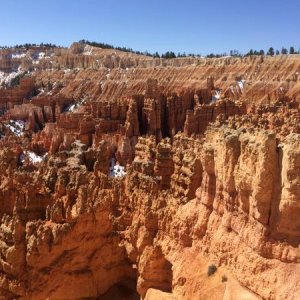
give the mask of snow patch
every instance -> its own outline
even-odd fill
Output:
[[[71,104],[63,111],[65,112],[73,112],[79,108],[80,106],[86,102],[86,99],[83,99],[79,101],[79,102]]]
[[[36,164],[42,162],[43,160],[46,155],[44,155],[44,157],[40,156],[35,153],[31,151],[25,151],[25,152],[21,154],[20,159],[21,163],[24,163],[27,158],[28,158],[28,159],[31,163]]]
[[[14,53],[16,54],[12,54],[11,57],[13,59],[17,59],[26,57],[26,53]]]
[[[216,90],[215,93],[216,94],[212,96],[211,103],[214,103],[218,101],[221,97],[221,90]]]
[[[39,88],[38,91],[38,95],[41,95],[45,93],[45,89],[43,88]]]
[[[15,120],[11,120],[10,119],[9,124],[4,125],[11,130],[10,131],[14,133],[17,137],[23,136],[25,128],[25,122],[21,120],[13,121]]]
[[[125,167],[118,164],[116,164],[116,162],[115,158],[111,158],[110,163],[109,173],[109,177],[113,178],[116,177],[122,177],[126,175],[125,168]]]
[[[93,50],[91,46],[87,45],[84,47],[83,55],[88,55],[88,56],[92,55],[92,50]]]
[[[0,85],[4,84],[8,86],[11,86],[13,80],[19,76],[23,74],[23,72],[19,70],[17,72],[13,72],[8,74],[9,73],[5,73],[0,71]]]
[[[238,81],[237,82],[237,83],[241,91],[243,91],[245,83],[245,80],[240,80]]]
[[[38,59],[41,59],[45,57],[46,56],[45,52],[41,52],[39,53],[38,54]]]
[[[39,65],[40,60],[48,58],[46,59],[48,59],[52,58],[50,56],[46,56],[46,53],[44,52],[36,52],[38,53],[34,53],[32,57],[32,63],[37,65],[38,63]]]
[[[73,112],[75,110],[76,106],[76,104],[73,104],[69,106],[66,110],[66,112]]]

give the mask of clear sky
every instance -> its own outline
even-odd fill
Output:
[[[295,46],[297,51],[300,46],[300,0],[226,0],[209,0],[205,1],[197,0],[172,1],[168,0],[57,0],[0,0],[0,45],[13,45],[27,42],[34,43],[49,42],[68,47],[73,41],[84,39],[112,44],[116,46],[124,46],[143,51],[147,50],[151,52],[157,51],[162,52],[169,50],[176,52],[190,52],[202,54],[228,52],[232,49],[237,49],[246,53],[250,48],[267,50],[271,46],[276,48]]]

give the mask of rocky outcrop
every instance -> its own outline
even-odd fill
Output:
[[[155,138],[140,138],[136,147],[136,155],[125,180],[108,179],[109,148],[102,142],[98,152],[92,152],[83,144],[73,143],[67,157],[62,152],[28,173],[27,169],[16,170],[17,158],[14,152],[2,152],[1,157],[12,157],[3,166],[10,174],[11,181],[2,181],[2,191],[4,199],[13,199],[1,206],[2,222],[2,289],[7,298],[12,298],[18,295],[29,298],[78,299],[84,297],[96,297],[123,280],[137,281],[137,292],[145,298],[148,288],[154,288],[184,299],[191,299],[196,295],[189,286],[194,279],[191,274],[183,278],[180,269],[183,263],[177,253],[188,251],[201,254],[198,259],[189,261],[190,268],[202,260],[202,271],[206,272],[207,265],[204,261],[214,262],[228,276],[234,277],[254,292],[267,299],[287,299],[291,290],[295,296],[300,292],[296,277],[290,277],[289,284],[285,280],[285,276],[298,268],[299,256],[295,245],[299,238],[297,219],[298,207],[295,199],[298,195],[297,158],[299,154],[299,135],[290,135],[278,146],[274,134],[260,131],[250,132],[216,128],[208,131],[204,142],[179,135],[172,141],[164,140],[157,144]],[[218,297],[224,294],[225,283],[220,281],[216,288]],[[21,184],[25,181],[30,182],[30,186]]]
[[[8,299],[149,299],[298,299],[300,295],[299,275],[300,209],[299,205],[300,167],[298,80],[296,74],[299,63],[297,56],[206,59],[191,58],[172,60],[155,59],[106,49],[97,49],[76,44],[69,49],[53,49],[41,56],[41,49],[6,59],[25,67],[36,66],[29,81],[25,76],[18,86],[0,89],[0,101],[4,107],[0,122],[0,297]],[[24,133],[17,131],[14,122],[26,122]]]
[[[245,105],[241,103],[237,103],[227,100],[228,101],[223,100],[211,105],[204,105],[198,106],[194,111],[190,110],[187,112],[185,125],[184,126],[184,132],[186,135],[197,134],[202,134],[206,131],[208,124],[217,121],[224,121],[231,116],[238,116],[246,114],[246,109]]]
[[[19,85],[15,87],[9,87],[6,89],[0,89],[0,107],[3,113],[6,110],[14,107],[14,105],[18,105],[22,104],[24,99],[28,99],[32,97],[34,92],[34,80],[31,78],[21,78],[20,81]]]

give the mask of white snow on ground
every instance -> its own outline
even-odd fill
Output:
[[[16,59],[23,58],[26,56],[26,53],[15,53],[17,54],[12,54],[11,57],[12,59]]]
[[[215,93],[216,94],[212,96],[211,104],[212,103],[218,102],[216,101],[219,100],[221,97],[221,90],[216,90]]]
[[[109,177],[122,177],[126,175],[125,168],[126,167],[116,164],[115,158],[111,158],[110,163],[109,173]]]
[[[35,64],[39,64],[40,60],[42,59],[46,59],[51,58],[50,56],[46,56],[46,53],[44,52],[37,52],[39,53],[34,53],[34,54],[32,58],[32,63]]]
[[[64,112],[73,112],[78,109],[81,105],[85,103],[86,99],[83,99],[79,101],[79,102],[71,104],[66,108]]]
[[[33,152],[29,151],[27,151],[27,155],[28,155],[30,161],[34,163],[38,163],[42,161],[44,159],[40,156],[39,156]]]
[[[93,50],[91,46],[87,45],[84,47],[83,55],[92,55],[92,50]]]
[[[38,155],[31,151],[25,151],[22,155],[21,153],[20,159],[22,163],[24,163],[26,159],[27,158],[28,158],[30,162],[34,164],[42,162],[44,158]]]
[[[13,79],[14,79],[19,76],[23,74],[23,72],[19,70],[17,71],[19,72],[5,73],[0,71],[0,85],[4,84],[3,83],[8,86],[10,86]]]
[[[44,58],[46,54],[44,53],[46,52],[40,52],[38,55],[39,60],[40,59]]]
[[[10,119],[9,124],[4,125],[11,130],[15,135],[19,137],[23,135],[24,134],[25,126],[25,122],[21,120],[13,121],[15,120],[11,120]]]
[[[6,76],[5,73],[1,71],[0,72],[0,84],[2,84],[2,83],[6,78],[7,74]]]
[[[41,88],[39,88],[38,91],[38,95],[41,95],[45,93],[45,89]]]
[[[75,110],[76,106],[76,104],[73,104],[69,106],[66,110],[66,112],[73,112]]]
[[[245,83],[245,80],[239,80],[241,81],[237,81],[237,83],[241,91],[243,91]]]

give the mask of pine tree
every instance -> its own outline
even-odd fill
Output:
[[[166,53],[162,55],[162,57],[167,59],[176,58],[176,57],[175,53],[171,51],[167,51]]]
[[[251,56],[255,54],[254,53],[253,49],[250,49],[250,50],[247,55]]]
[[[293,46],[291,46],[290,49],[289,54],[295,54],[295,50]]]
[[[267,53],[267,55],[274,56],[274,48],[272,47],[270,47]]]

